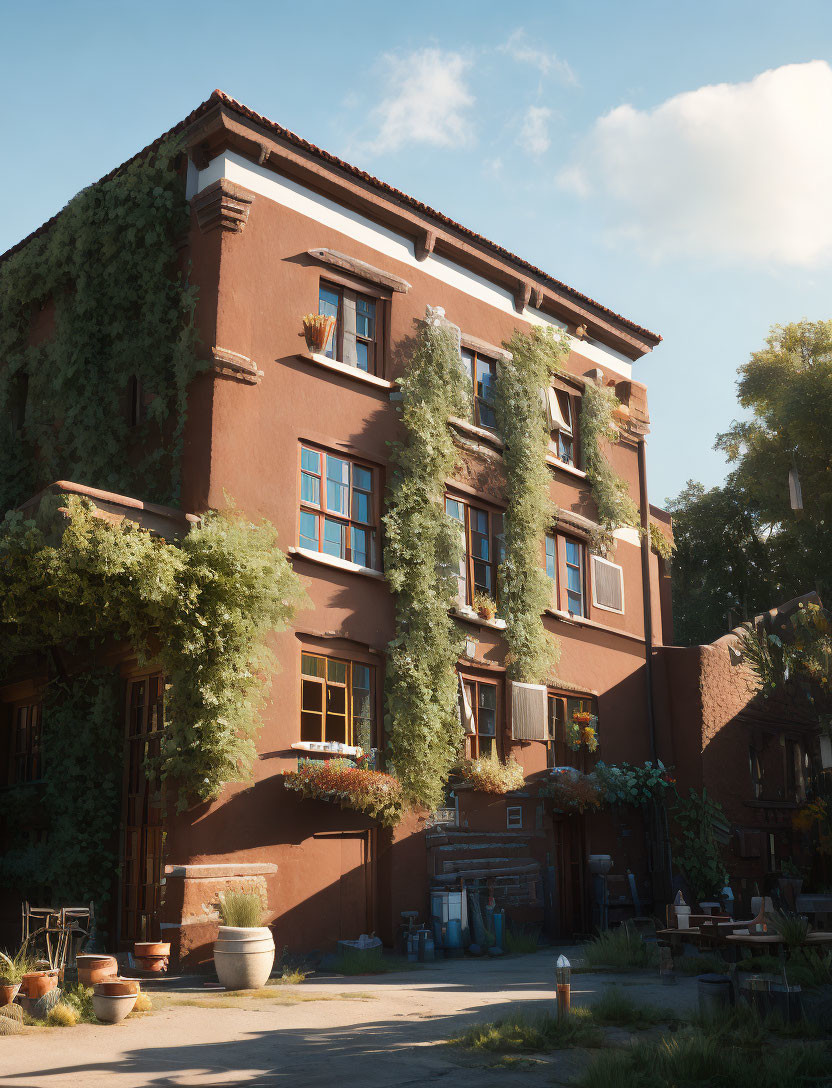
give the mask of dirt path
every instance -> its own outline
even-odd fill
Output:
[[[73,1029],[36,1029],[26,1035],[0,1039],[0,1085],[4,1088],[134,1088],[165,1086],[185,1088],[285,1086],[386,1088],[446,1083],[456,1088],[504,1088],[514,1082],[530,1088],[567,1082],[585,1059],[578,1051],[557,1052],[517,1073],[496,1066],[497,1057],[472,1057],[448,1046],[436,1046],[472,1022],[494,1019],[523,1007],[540,1010],[552,1006],[554,956],[549,951],[534,955],[487,961],[443,961],[416,971],[381,976],[309,980],[298,987],[275,987],[278,997],[243,1001],[196,992],[154,999],[158,1009],[153,1015],[131,1018],[119,1025],[81,1025]],[[587,1004],[609,982],[625,985],[634,999],[683,1011],[695,1003],[695,982],[681,979],[676,987],[661,987],[654,975],[608,976],[591,974],[573,977],[573,1004]]]

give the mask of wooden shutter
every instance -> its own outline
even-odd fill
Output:
[[[593,605],[599,608],[620,613],[624,613],[623,571],[622,567],[594,554],[591,558],[592,568],[592,595]]]
[[[544,741],[548,740],[547,729],[547,691],[546,686],[511,682],[512,740],[537,741]]]

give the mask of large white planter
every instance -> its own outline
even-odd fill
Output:
[[[274,964],[275,946],[269,927],[242,927],[220,926],[217,940],[214,945],[214,963],[219,982],[228,990],[258,989],[266,984]]]
[[[94,993],[92,1000],[95,1016],[100,1021],[114,1023],[121,1021],[132,1011],[136,1003],[138,992],[130,994],[118,995],[106,995]]]

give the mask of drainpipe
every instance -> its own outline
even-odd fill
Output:
[[[652,600],[650,576],[650,550],[651,546],[649,528],[650,523],[646,476],[646,445],[644,436],[640,436],[638,444],[638,458],[640,505],[640,517],[642,529],[641,553],[645,654],[646,703],[651,761],[655,762],[657,758],[655,716],[654,712],[652,662],[653,635],[652,624]]]

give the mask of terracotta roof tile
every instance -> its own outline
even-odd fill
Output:
[[[176,125],[124,163],[107,174],[101,181],[108,180],[136,159],[153,151],[164,140],[183,131],[218,102],[267,129],[286,141],[347,173],[364,181],[408,206],[498,254],[526,272],[566,292],[626,327],[658,343],[662,340],[661,336],[626,318],[552,276],[508,250],[361,169],[316,146],[285,127],[244,105],[217,88],[209,98]],[[0,262],[17,251],[34,237],[44,232],[56,219],[60,212],[0,256]]]

